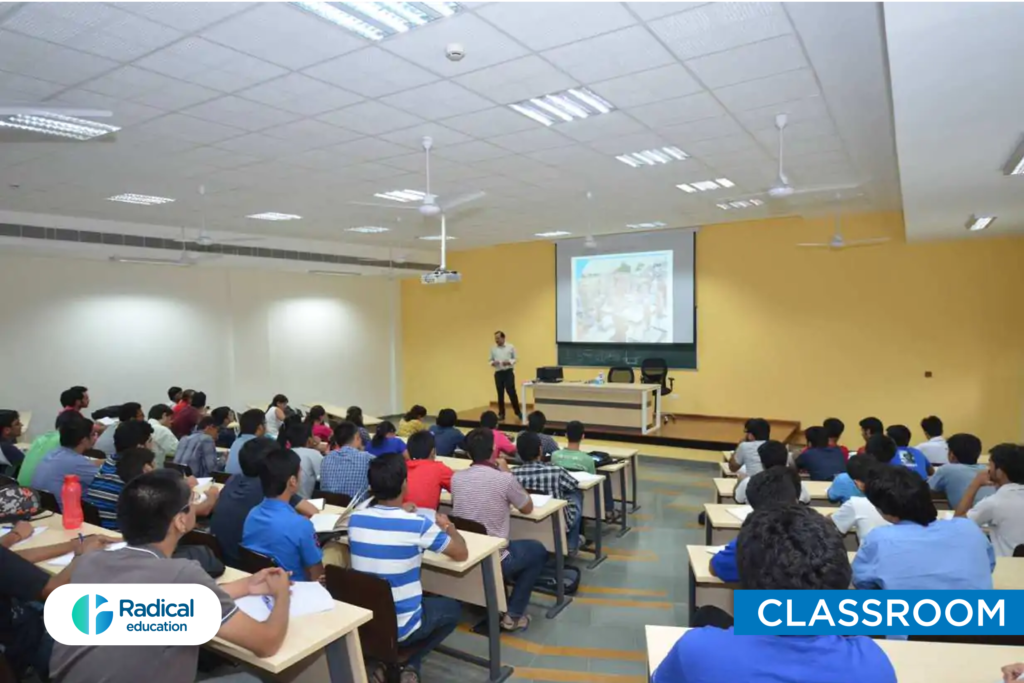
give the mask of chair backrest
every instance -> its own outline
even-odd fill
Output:
[[[239,544],[238,551],[238,564],[237,569],[253,574],[267,568],[277,567],[277,563],[273,558],[249,549]],[[293,578],[295,580],[302,580],[303,577]]]
[[[487,535],[486,527],[481,523],[465,518],[453,516],[449,516],[449,519],[455,527],[459,530],[483,535]]]
[[[51,512],[59,514],[60,513],[60,509],[58,501],[54,493],[40,489],[36,489],[36,492],[40,500],[40,504],[42,508]]]
[[[222,550],[218,539],[211,533],[207,531],[199,529],[194,529],[189,532],[179,541],[179,545],[192,545],[208,547],[215,556],[222,562],[224,561]]]
[[[622,366],[617,366],[609,369],[607,380],[610,383],[634,383],[634,371],[632,367]]]
[[[384,578],[327,563],[325,567],[325,585],[328,591],[335,600],[358,606],[373,612],[373,619],[359,627],[359,634],[364,657],[387,664],[394,664],[398,662],[397,622],[396,611],[390,585]]]
[[[351,503],[351,496],[346,494],[329,492],[320,490],[318,497],[324,498],[325,504],[345,508]]]
[[[1013,557],[1024,557],[1024,543],[1016,546],[1013,552]]]
[[[83,514],[83,519],[85,523],[97,526],[102,526],[102,521],[98,509],[91,503],[83,499],[81,503]]]
[[[166,468],[173,469],[179,471],[182,475],[187,477],[193,475],[191,467],[187,465],[170,462],[166,462],[165,465]]]
[[[668,370],[667,361],[663,358],[647,358],[642,360],[641,367],[641,382],[647,384],[658,384],[664,387],[668,374]]]
[[[221,484],[226,484],[228,480],[232,475],[229,473],[221,471],[216,471],[211,473],[214,482]]]

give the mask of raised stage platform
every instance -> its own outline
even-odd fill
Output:
[[[743,426],[747,418],[716,416],[678,414],[674,422],[663,425],[657,430],[645,435],[638,434],[635,430],[630,431],[607,427],[587,428],[587,438],[592,439],[705,450],[732,450],[743,437]],[[798,421],[765,418],[771,423],[771,437],[784,443],[800,434],[801,427]],[[479,427],[479,416],[488,409],[497,412],[497,404],[458,411],[457,425],[464,428]],[[524,426],[511,412],[511,407],[506,408],[506,418],[500,425],[500,430],[513,432],[521,430]],[[548,421],[546,431],[558,435],[564,435],[565,423]],[[586,424],[586,416],[581,414],[582,421]]]

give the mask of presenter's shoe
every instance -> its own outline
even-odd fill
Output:
[[[505,420],[505,415],[502,411],[502,413],[499,413],[497,417],[498,417],[499,422],[501,422]]]

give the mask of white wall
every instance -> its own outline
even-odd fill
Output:
[[[399,412],[401,370],[396,345],[400,337],[399,284],[380,277],[340,278],[272,271],[215,269],[211,267],[176,268],[6,254],[0,258],[0,406],[33,411],[32,436],[49,429],[59,408],[59,392],[77,383],[89,387],[92,408],[135,400],[148,407],[157,402],[167,402],[166,390],[171,384],[205,390],[211,405],[266,405],[275,393],[285,393],[296,405],[316,400],[339,405],[359,404],[369,414]]]

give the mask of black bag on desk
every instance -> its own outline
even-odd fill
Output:
[[[554,558],[550,556],[534,586],[534,590],[551,595],[556,595],[557,587],[556,568]],[[578,590],[581,579],[581,570],[577,567],[565,564],[563,575],[564,595],[574,595]]]
[[[595,467],[600,467],[612,464],[616,462],[607,452],[591,451],[589,454],[594,461]]]

